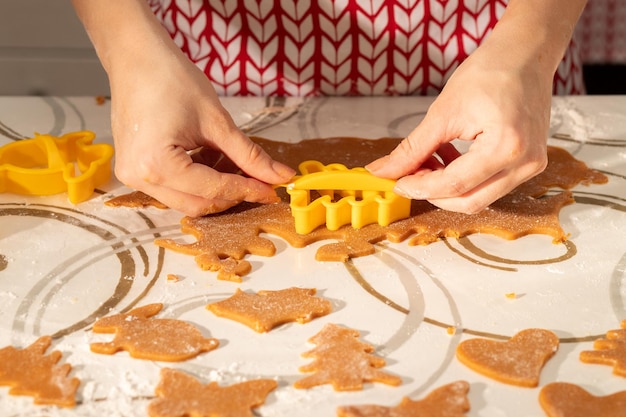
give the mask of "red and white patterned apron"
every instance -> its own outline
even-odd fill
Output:
[[[341,95],[436,95],[455,69],[480,43],[490,32],[506,8],[506,0],[261,0],[148,0],[151,7],[177,44],[210,79],[220,95],[290,96]],[[581,66],[575,43],[572,42],[554,78],[554,94],[578,94],[584,92]]]
[[[589,0],[577,29],[580,38],[582,61],[586,64],[626,64],[626,2],[622,0]]]

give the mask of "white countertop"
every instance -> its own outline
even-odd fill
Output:
[[[253,268],[240,284],[216,280],[216,273],[199,270],[192,257],[159,248],[152,243],[157,236],[185,239],[179,228],[180,214],[171,210],[133,210],[108,208],[102,203],[111,196],[130,191],[114,180],[99,189],[91,200],[72,206],[64,194],[43,198],[0,193],[0,346],[26,347],[41,335],[53,335],[53,345],[73,367],[72,375],[81,379],[75,409],[35,406],[30,397],[8,396],[8,387],[0,387],[0,416],[117,416],[144,415],[163,366],[185,370],[206,383],[213,379],[223,385],[255,378],[276,378],[280,385],[255,412],[257,416],[334,416],[337,405],[378,404],[396,406],[405,395],[417,400],[436,387],[461,379],[470,382],[470,416],[492,417],[543,416],[537,400],[540,387],[552,381],[573,382],[599,396],[626,389],[626,379],[613,375],[609,366],[582,364],[578,352],[591,349],[593,341],[626,317],[626,96],[554,98],[550,145],[560,146],[609,177],[609,184],[574,188],[576,203],[562,209],[560,219],[565,232],[570,233],[570,246],[552,244],[550,236],[531,235],[512,242],[488,235],[476,235],[460,240],[450,239],[425,246],[379,243],[376,255],[355,259],[347,264],[315,262],[316,245],[296,250],[276,236],[265,236],[277,246],[277,254],[270,258],[247,256]],[[305,138],[344,136],[372,138],[406,135],[423,116],[431,98],[342,98],[298,99],[226,98],[223,102],[247,133],[278,140],[295,141]],[[132,359],[124,352],[109,356],[91,353],[88,343],[109,338],[91,333],[89,329],[98,316],[154,302],[165,304],[158,317],[178,318],[194,324],[208,337],[220,339],[220,348],[187,361],[173,364]],[[366,383],[363,391],[337,393],[329,385],[301,391],[290,386],[303,375],[297,369],[311,360],[299,356],[313,346],[305,342],[327,323],[336,323],[359,330],[363,341],[376,346],[376,354],[388,361],[384,370],[403,378],[400,387]],[[469,370],[455,359],[455,346],[462,340],[480,335],[500,340],[530,326],[552,330],[562,339],[558,353],[544,366],[539,388],[520,388],[496,382]],[[96,132],[96,142],[112,142],[109,120],[109,103],[98,105],[94,97],[0,97],[0,144],[32,136],[34,132],[59,134],[86,129]],[[216,317],[204,305],[230,296],[238,288],[248,291],[283,289],[291,286],[312,287],[333,302],[334,312],[307,324],[288,324],[262,335],[238,323]],[[176,283],[166,281],[170,272],[184,278]],[[449,325],[465,331],[450,335],[446,330]],[[384,296],[378,298],[366,290],[366,284]],[[385,296],[400,308],[381,301]],[[517,293],[515,300],[504,296],[508,293]]]

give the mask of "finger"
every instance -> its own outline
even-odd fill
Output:
[[[277,196],[272,186],[252,178],[248,178],[241,175],[218,172],[201,164],[192,164],[183,170],[181,175],[169,175],[167,179],[160,184],[167,188],[180,191],[186,194],[197,196],[209,200],[221,200],[241,202],[242,201],[266,203],[277,201]]]
[[[368,164],[365,168],[375,175],[381,177],[395,179],[414,173],[444,144],[455,137],[446,138],[442,131],[435,126],[431,124],[427,116],[391,153]],[[451,152],[449,148],[445,151]]]
[[[136,177],[144,180],[137,184],[128,184],[140,190],[144,182],[154,185],[159,185],[172,190],[177,190],[185,194],[192,195],[210,200],[216,200],[262,202],[276,201],[276,194],[273,188],[269,185],[253,178],[249,178],[239,175],[219,172],[205,165],[193,162],[192,158],[182,147],[171,147],[163,151],[158,161],[153,160],[143,161],[142,174]]]
[[[163,195],[159,200],[163,200],[167,201],[166,205],[171,208],[191,217],[199,217],[224,211],[240,203],[239,201],[234,201],[211,199],[204,199],[199,197],[181,193],[175,190],[171,190],[160,187],[152,193],[158,196]]]
[[[223,211],[240,203],[240,201],[234,201],[214,199],[208,199],[184,193],[177,190],[173,190],[159,185],[145,183],[138,189],[156,199],[170,208],[178,211],[190,217],[198,217]]]
[[[417,175],[406,176],[397,181],[395,190],[398,194],[415,199],[425,199],[442,208],[467,213],[474,213],[481,210],[494,201],[507,193],[523,182],[540,172],[542,168],[542,162],[532,161],[519,165],[508,163],[506,159],[498,155],[491,156],[471,151],[456,159],[444,169],[422,172]]]
[[[443,169],[435,170],[417,176],[409,175],[399,179],[396,184],[395,191],[401,195],[415,199],[439,199],[463,196],[501,171],[507,166],[499,158],[494,157],[490,160],[479,152],[470,149],[469,152],[453,161]]]
[[[288,182],[296,173],[293,169],[277,161],[275,161],[263,150],[261,146],[251,140],[242,133],[232,135],[228,139],[228,143],[221,142],[217,143],[224,154],[247,174],[252,177],[269,184],[280,184]]]
[[[514,189],[517,185],[515,181],[510,181],[510,171],[506,170],[500,172],[470,191],[458,197],[427,199],[430,203],[440,208],[445,210],[469,214],[474,214],[483,210],[500,198],[504,196]]]

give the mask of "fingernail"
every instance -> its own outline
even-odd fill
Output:
[[[406,198],[417,200],[426,200],[430,197],[422,190],[414,188],[408,188],[402,184],[396,184],[394,188],[394,192],[399,195]]]
[[[365,166],[365,169],[372,173],[381,169],[386,163],[389,158],[388,154],[387,156],[382,157],[374,161],[373,161]]]
[[[273,160],[272,164],[272,168],[276,174],[277,173],[281,178],[283,178],[285,181],[290,179],[296,174],[295,170],[279,162]]]

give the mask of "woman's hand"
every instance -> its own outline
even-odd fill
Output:
[[[138,68],[131,72],[113,73],[111,77],[112,99],[112,126],[117,156],[115,170],[118,179],[133,188],[143,191],[169,206],[191,216],[199,216],[224,210],[243,201],[268,203],[278,201],[271,185],[287,182],[294,174],[293,170],[273,160],[237,128],[229,115],[221,105],[208,79],[185,58],[181,57],[159,62],[158,67],[143,71]],[[217,171],[217,166],[222,158],[227,158],[251,177]],[[202,147],[200,152],[191,152]]]
[[[398,179],[395,189],[397,193],[413,199],[424,199],[446,210],[473,213],[480,211],[521,183],[542,171],[547,163],[546,148],[550,109],[551,83],[523,73],[499,70],[486,59],[482,58],[477,54],[469,58],[454,73],[440,95],[430,107],[424,119],[391,154],[371,163],[367,168],[377,176]],[[467,153],[462,155],[449,143],[456,138],[472,142]],[[436,153],[439,158],[432,157]]]
[[[541,172],[547,164],[547,146],[553,77],[584,4],[585,0],[511,0],[504,15],[485,42],[458,67],[428,111],[424,119],[392,153],[366,166],[375,175],[398,180],[395,189],[397,193],[413,199],[424,199],[444,209],[475,214],[523,182]],[[462,155],[449,143],[455,139],[470,141],[469,151]]]
[[[73,0],[73,4],[93,43],[109,78],[112,101],[112,128],[116,151],[116,176],[125,184],[150,195],[172,208],[191,216],[199,216],[224,210],[243,201],[266,203],[276,201],[277,197],[271,185],[289,181],[295,172],[290,168],[273,160],[237,128],[227,111],[223,108],[213,87],[207,78],[179,49],[155,17],[144,0],[109,0],[105,2],[86,0]],[[215,170],[225,158],[242,170],[247,176]]]

